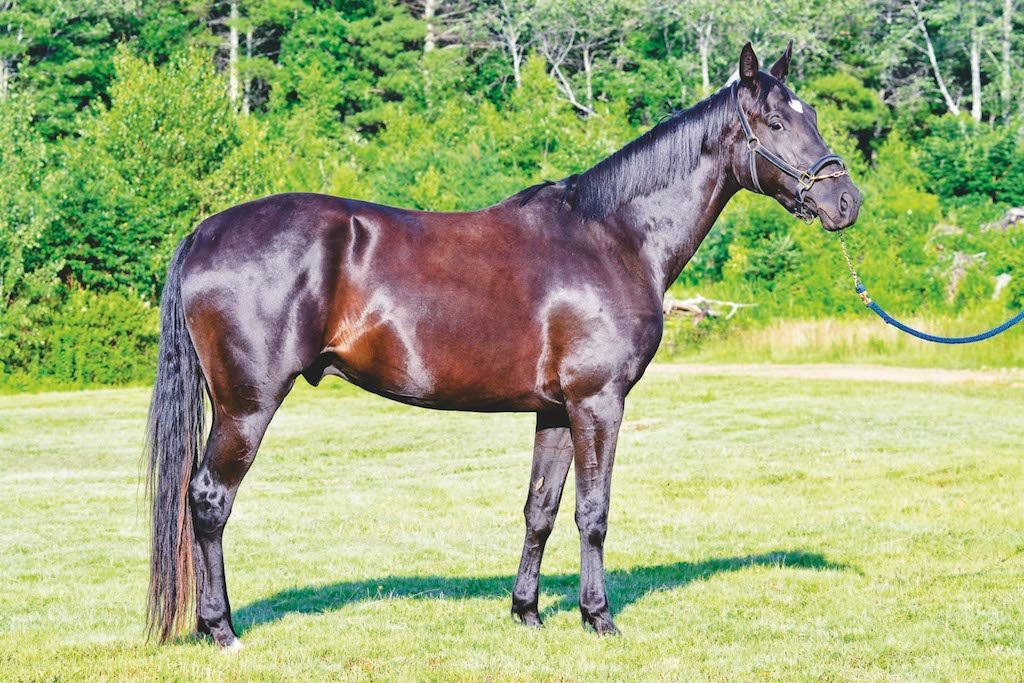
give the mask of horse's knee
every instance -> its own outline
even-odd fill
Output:
[[[544,543],[552,533],[554,525],[554,515],[547,512],[539,512],[527,510],[525,514],[527,531],[532,541],[538,543]]]

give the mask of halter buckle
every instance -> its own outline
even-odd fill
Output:
[[[811,175],[808,171],[802,171],[800,177],[797,179],[798,181],[805,191],[810,190],[816,180],[819,178]]]
[[[812,212],[808,211],[806,206],[800,199],[794,207],[792,214],[797,218],[806,224],[812,224],[816,217]]]
[[[747,144],[748,150],[752,152],[756,150],[761,144],[759,139],[755,136],[751,134],[751,137],[747,139]]]

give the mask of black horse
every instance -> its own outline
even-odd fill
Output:
[[[148,621],[152,633],[165,640],[191,624],[224,647],[238,647],[226,589],[221,540],[235,496],[273,415],[300,375],[314,385],[330,373],[388,398],[430,408],[475,411],[526,411],[537,413],[535,449],[525,509],[526,536],[511,609],[526,624],[539,627],[538,584],[542,553],[556,516],[569,465],[575,461],[581,560],[579,603],[583,620],[599,633],[616,633],[605,591],[603,559],[612,468],[625,398],[652,359],[663,332],[662,296],[703,241],[728,200],[742,188],[769,195],[797,215],[836,231],[855,222],[861,196],[817,132],[815,111],[785,87],[791,49],[764,74],[749,43],[742,49],[737,82],[667,120],[577,177],[535,186],[487,209],[465,213],[419,212],[312,194],[279,195],[236,206],[206,220],[176,248],[163,296],[158,374],[149,419],[150,486],[153,499],[153,534]],[[204,393],[212,402],[213,423],[204,448]]]

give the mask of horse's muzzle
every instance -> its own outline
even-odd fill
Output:
[[[815,198],[808,198],[808,203],[820,219],[823,227],[829,231],[838,231],[850,226],[856,222],[861,205],[861,195],[858,189],[850,182],[849,187],[838,193],[833,201],[821,201]]]

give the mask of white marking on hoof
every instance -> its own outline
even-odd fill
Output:
[[[220,649],[223,654],[233,654],[242,651],[244,647],[243,643],[237,638],[230,643],[226,645],[221,647]]]

